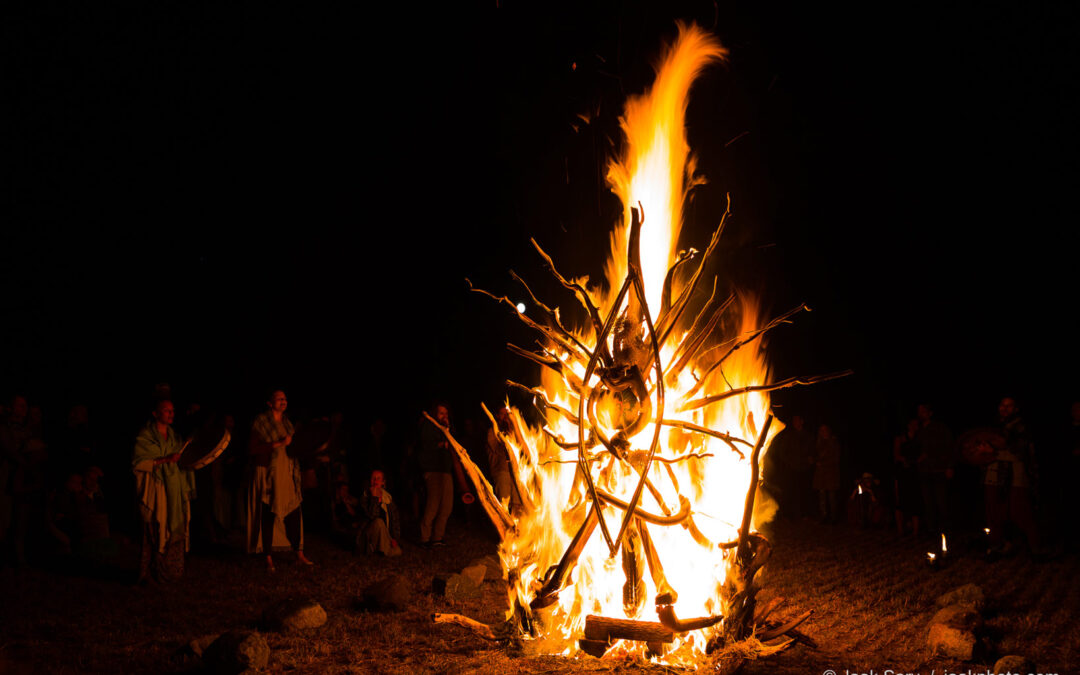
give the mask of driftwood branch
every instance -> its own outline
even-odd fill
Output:
[[[683,289],[678,298],[667,313],[658,317],[657,326],[660,336],[660,343],[664,344],[688,304],[700,278],[709,257],[715,250],[730,212],[730,194],[728,194],[726,209],[717,228],[714,232],[707,248],[690,280]]]
[[[670,308],[672,288],[677,270],[685,263],[695,258],[699,252],[695,249],[691,248],[689,250],[679,251],[675,263],[671,266],[666,274],[662,292],[661,305],[658,316],[664,316]]]
[[[587,615],[584,632],[586,640],[611,641],[619,639],[635,640],[645,642],[656,642],[669,643],[674,640],[674,631],[660,623],[612,618],[593,615]]]
[[[813,610],[809,610],[801,614],[786,622],[767,629],[756,637],[763,643],[789,633],[806,620],[813,614]]]
[[[756,392],[768,392],[800,385],[811,385],[851,375],[854,371],[850,370],[810,377],[796,376],[779,382],[767,385],[752,385],[731,390],[715,395],[689,401],[681,405],[678,410],[682,412],[698,409],[710,404],[735,396]]]
[[[628,278],[632,282],[651,340],[652,354],[656,377],[656,390],[657,402],[655,408],[655,416],[662,420],[665,410],[665,388],[663,382],[663,368],[660,355],[660,343],[647,304],[643,279],[639,268],[631,265]],[[633,516],[648,478],[648,473],[659,442],[661,425],[655,424],[646,462],[641,468],[639,480],[622,521],[619,532],[613,543],[609,544],[610,555],[614,557],[622,538]]]
[[[465,628],[482,638],[493,641],[497,641],[509,638],[509,631],[502,627],[495,627],[485,624],[462,615],[456,614],[434,613],[432,617],[433,622],[437,624],[451,624],[460,626]]]
[[[534,238],[530,240],[545,262],[548,269],[565,288],[575,293],[585,308],[591,321],[597,337],[597,351],[605,363],[610,363],[610,356],[606,343],[602,338],[603,332],[603,325],[599,312],[587,291],[579,284],[568,280],[559,273],[552,259],[540,246]]]
[[[505,540],[506,536],[514,527],[514,522],[512,518],[495,495],[491,486],[470,456],[465,448],[454,439],[448,428],[443,426],[425,411],[424,416],[438,429],[442,432],[455,451],[466,473],[477,489],[477,495],[480,502],[496,529],[501,540]]]
[[[739,542],[736,556],[739,561],[747,561],[749,550],[749,532],[756,495],[759,487],[758,480],[760,472],[759,463],[759,457],[774,418],[771,413],[767,413],[762,429],[752,452],[750,461],[751,475],[750,484],[747,491],[742,521],[739,533]]]
[[[691,516],[690,501],[680,495],[680,511],[673,515],[660,516],[643,510],[639,505],[634,508],[633,515],[649,523],[664,526],[678,525]],[[630,511],[630,504],[597,488],[599,499],[624,511],[629,515]]]
[[[661,425],[681,428],[714,437],[727,443],[734,452],[739,455],[740,459],[745,459],[745,455],[734,446],[736,442],[742,443],[750,447],[753,446],[749,442],[722,432],[716,431],[705,427],[681,420],[665,419],[661,421]]]
[[[575,340],[565,330],[559,331],[540,324],[523,312],[519,312],[515,303],[506,296],[500,296],[481,288],[475,287],[467,277],[466,282],[470,291],[485,295],[495,300],[499,303],[507,305],[525,325],[543,335],[552,342],[571,354],[576,354],[584,359],[590,355],[589,350],[579,343],[575,344]]]
[[[696,355],[708,336],[710,335],[721,318],[734,301],[735,296],[731,295],[712,312],[704,327],[695,332],[696,322],[687,336],[679,346],[673,359],[674,363],[669,368],[665,376],[670,383],[676,381],[682,371]]]
[[[703,373],[698,381],[686,394],[686,399],[694,396],[704,384],[711,373],[722,365],[724,361],[736,351],[775,327],[783,324],[790,323],[790,318],[801,311],[810,311],[810,307],[803,303],[770,321],[767,325],[750,332],[747,336],[738,341]]]
[[[571,369],[565,368],[560,360],[555,357],[548,354],[539,354],[527,350],[511,343],[507,343],[508,350],[517,355],[543,366],[550,368],[568,381],[573,388],[580,388],[581,384]]]
[[[545,391],[539,388],[530,388],[524,385],[508,379],[506,382],[508,386],[518,389],[535,397],[545,407],[556,410],[575,425],[579,423],[576,415],[569,410],[548,399]]]
[[[550,308],[537,297],[525,281],[511,269],[510,273],[512,277],[521,284],[532,300],[534,304],[542,310],[552,323],[554,327],[577,345],[583,353],[588,354],[592,351],[584,345],[574,334],[563,325],[557,308]]]
[[[499,428],[497,421],[483,402],[481,406],[491,423],[497,440],[501,445],[509,463],[511,479],[519,496],[521,507],[525,513],[532,513],[536,510],[531,494],[520,481],[520,468],[516,452],[510,452],[509,441]],[[524,444],[524,438],[517,438],[517,443]]]
[[[539,609],[554,603],[569,573],[576,564],[584,547],[594,531],[599,521],[598,513],[599,505],[594,503],[589,509],[585,520],[580,527],[557,565],[549,570],[542,586],[530,604],[531,609]]]

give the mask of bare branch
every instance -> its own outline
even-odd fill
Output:
[[[717,368],[734,352],[773,328],[782,324],[790,323],[790,318],[801,311],[810,311],[809,307],[803,303],[770,321],[767,325],[749,333],[746,337],[740,340],[706,370],[695,385],[687,392],[686,399],[694,396],[705,383],[709,375]]]
[[[683,412],[697,409],[733,396],[742,395],[754,392],[762,392],[773,391],[799,385],[810,385],[851,375],[855,371],[849,370],[834,373],[809,377],[796,376],[770,385],[753,385],[732,390],[716,395],[689,401],[680,406],[678,410]]]

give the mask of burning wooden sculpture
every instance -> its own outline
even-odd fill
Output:
[[[510,514],[461,445],[444,429],[501,538],[500,554],[509,575],[511,608],[504,625],[488,626],[458,615],[435,615],[435,621],[463,624],[489,639],[525,639],[544,653],[633,653],[694,666],[731,654],[768,653],[804,637],[795,630],[810,612],[780,622],[769,619],[780,602],[757,607],[757,574],[769,557],[770,544],[753,526],[760,504],[758,467],[773,426],[766,392],[841,377],[847,372],[769,383],[760,337],[807,307],[801,305],[763,325],[758,323],[752,301],[734,294],[719,302],[716,279],[704,304],[698,294],[707,261],[716,249],[729,214],[725,213],[703,254],[692,249],[674,254],[686,192],[697,183],[682,124],[690,83],[707,63],[726,55],[718,43],[696,27],[684,27],[664,60],[651,93],[629,101],[622,123],[628,141],[626,157],[609,167],[609,181],[626,206],[625,221],[614,233],[606,293],[560,274],[551,258],[533,241],[550,272],[582,305],[590,328],[580,334],[566,327],[559,312],[540,301],[516,274],[544,318],[535,320],[518,311],[511,300],[474,288],[509,306],[541,337],[538,353],[510,345],[512,351],[542,366],[543,386],[509,385],[528,394],[548,420],[542,430],[529,429],[516,409],[509,432],[492,422],[507,451],[522,507]]]

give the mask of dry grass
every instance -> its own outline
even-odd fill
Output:
[[[261,611],[276,600],[306,596],[321,603],[330,617],[326,625],[309,635],[266,634],[272,650],[270,672],[367,673],[496,673],[500,675],[574,672],[657,673],[672,670],[643,663],[528,656],[486,642],[457,627],[431,625],[432,612],[459,612],[488,623],[500,620],[506,603],[502,583],[487,583],[481,599],[458,605],[428,593],[433,575],[457,571],[472,558],[495,551],[491,539],[451,529],[449,548],[431,553],[406,545],[406,556],[394,561],[351,556],[315,536],[309,537],[308,553],[319,565],[305,570],[283,558],[275,575],[266,574],[259,560],[237,554],[190,556],[185,580],[173,586],[138,589],[112,581],[62,576],[37,570],[0,570],[0,672],[183,672],[192,670],[194,661],[183,650],[193,638],[230,629],[256,627]],[[742,673],[818,673],[827,670],[967,671],[991,666],[997,654],[1018,653],[1034,658],[1042,672],[1066,673],[1080,657],[1080,561],[1075,555],[1038,565],[1023,555],[990,564],[974,556],[957,555],[943,571],[929,572],[922,560],[931,543],[900,540],[885,531],[862,532],[842,527],[780,526],[770,533],[776,548],[765,573],[763,599],[778,595],[786,599],[785,616],[813,608],[816,613],[802,628],[820,643],[816,650],[801,645],[745,666]],[[981,584],[988,594],[986,654],[976,663],[964,664],[932,656],[923,642],[937,595],[969,582]],[[366,614],[353,607],[362,588],[393,573],[403,574],[417,593],[407,612]]]

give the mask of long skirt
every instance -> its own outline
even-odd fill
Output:
[[[185,537],[180,535],[171,536],[166,543],[163,552],[158,539],[158,530],[156,524],[144,523],[143,531],[139,581],[151,579],[161,583],[169,583],[177,581],[183,576],[185,552]]]

